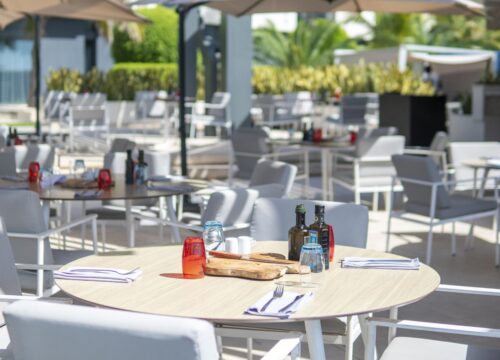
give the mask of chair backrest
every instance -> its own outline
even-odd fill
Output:
[[[253,128],[241,128],[234,132],[231,137],[231,141],[235,159],[238,169],[236,177],[249,180],[259,159],[259,155],[269,154],[270,150],[267,140],[269,136],[268,132],[264,129],[260,127]],[[242,154],[252,154],[251,156]]]
[[[107,116],[107,111],[105,107],[93,107],[89,108],[85,107],[82,108],[78,107],[72,107],[70,110],[70,118],[73,124],[76,129],[80,129],[91,130],[105,128],[110,125]]]
[[[26,190],[0,190],[0,216],[3,220],[8,233],[39,234],[47,231],[48,227],[44,219],[43,213],[38,194],[34,192]],[[11,238],[11,245],[15,260],[20,263],[37,264],[37,243],[36,239],[28,238]],[[53,258],[49,240],[45,238],[45,264],[53,264]]]
[[[137,119],[154,118],[164,118],[167,110],[167,106],[164,100],[160,100],[159,98],[167,98],[167,91],[139,91],[135,93],[135,99],[136,117]]]
[[[214,116],[218,120],[227,121],[231,121],[228,117],[228,108],[231,97],[231,94],[226,92],[217,92],[212,95],[211,103],[219,105],[223,108],[219,109],[208,109],[206,114]]]
[[[446,150],[448,143],[448,135],[447,133],[443,131],[438,131],[434,136],[432,141],[430,145],[430,150],[435,151],[440,151],[442,152]]]
[[[283,197],[286,197],[289,193],[294,183],[297,172],[297,167],[294,165],[279,161],[263,160],[259,160],[255,167],[250,180],[249,187],[273,184],[278,184],[283,185],[284,191]]]
[[[26,171],[29,167],[30,162],[38,162],[41,168],[52,170],[55,162],[55,148],[48,144],[37,144],[35,145],[22,145],[11,147],[5,151],[11,151],[15,153],[15,160],[16,168],[21,171]]]
[[[314,104],[312,100],[312,96],[311,92],[305,91],[299,91],[301,92],[285,93],[284,96],[284,101],[291,105],[291,111],[293,115],[302,115],[302,116],[311,114],[314,108]]]
[[[103,163],[105,168],[109,169],[112,175],[124,175],[126,172],[126,167],[125,162],[126,164],[127,154],[124,152],[110,152],[106,154],[105,153]]]
[[[340,116],[342,124],[359,125],[364,125],[366,122],[365,117],[367,110],[367,105],[369,101],[369,97],[361,96],[343,95],[341,99],[340,106]]]
[[[134,150],[136,146],[135,142],[125,138],[116,138],[112,141],[109,152],[125,152],[128,150]]]
[[[285,199],[259,198],[255,204],[251,224],[251,233],[253,238],[258,241],[267,240],[275,240],[286,241],[288,238],[288,232],[291,227],[295,225],[295,207],[299,204],[303,204],[306,208],[306,224],[308,225],[314,222],[314,208],[317,203],[325,206],[325,222],[332,225],[336,244],[364,248],[366,247],[368,226],[368,211],[366,207],[360,205],[318,201],[294,199]]]
[[[17,295],[21,295],[21,288],[17,274],[14,257],[12,251],[11,245],[8,237],[6,228],[2,218],[0,218],[0,294]]]
[[[391,156],[395,154],[401,154],[404,152],[405,140],[405,136],[395,135],[390,136],[384,136],[374,137],[359,139],[356,143],[356,157],[361,158],[365,157],[368,158],[385,158],[390,159]]]
[[[71,98],[71,107],[85,107],[100,108],[104,106],[107,100],[107,95],[103,93],[87,93],[83,94],[77,94]]]
[[[148,176],[165,176],[170,175],[170,152],[152,152],[146,151],[144,157],[145,161],[148,165]]]
[[[450,162],[455,171],[454,175],[456,180],[471,180],[473,177],[473,169],[466,166],[465,167],[464,162],[478,159],[486,157],[500,157],[500,142],[450,142],[449,146]],[[483,175],[483,170],[478,170],[478,182]],[[473,184],[469,183],[467,184],[461,184],[461,187],[465,187],[472,188]]]
[[[201,219],[202,225],[207,221],[219,221],[226,226],[243,223],[249,223],[255,201],[259,196],[259,191],[254,189],[229,189],[212,193],[211,195]]]
[[[125,360],[139,359],[158,360],[172,359],[181,360],[213,360],[219,357],[217,350],[213,326],[207,322],[193,319],[159,316],[121,311],[52,303],[40,301],[19,301],[7,307],[4,313],[15,359],[24,360],[32,359],[43,360],[85,360],[89,359],[98,360],[118,359]]]
[[[425,157],[410,155],[394,155],[392,159],[398,178],[404,178],[434,183],[438,182],[442,182],[438,165],[429,157]],[[415,204],[428,207],[430,210],[432,187],[408,182],[401,180],[403,186],[404,192],[408,199],[408,203]],[[436,196],[436,208],[446,208],[450,206],[449,194],[444,186],[438,186]]]
[[[9,149],[5,149],[5,151],[1,151],[0,154],[0,176],[4,176],[7,175],[9,176],[16,175],[16,163],[15,152]]]

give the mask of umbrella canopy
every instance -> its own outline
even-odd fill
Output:
[[[0,29],[1,29],[5,27],[11,23],[22,18],[23,16],[22,14],[10,11],[4,10],[0,8]]]
[[[21,18],[25,15],[33,15],[59,17],[83,20],[98,21],[122,21],[145,22],[146,20],[135,13],[125,5],[115,0],[39,0],[35,1],[31,0],[0,0],[0,27],[4,27],[10,23]]]
[[[236,0],[215,0],[208,1],[206,5],[220,10],[225,13],[237,16],[241,16],[259,13],[282,12],[324,13],[335,11],[343,11],[354,12],[367,11],[401,13],[425,13],[459,15],[481,15],[485,12],[483,5],[475,1],[469,0]],[[167,3],[174,5],[184,5],[203,2],[200,0],[173,0]]]

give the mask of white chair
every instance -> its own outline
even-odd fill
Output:
[[[55,159],[56,153],[54,147],[48,144],[37,144],[35,145],[21,145],[10,147],[5,150],[7,152],[13,152],[15,155],[15,160],[16,168],[18,172],[24,172],[28,171],[29,165],[32,162],[38,162],[43,170],[44,169],[53,170],[55,165]]]
[[[414,155],[420,155],[429,156],[434,159],[437,164],[439,164],[444,173],[447,173],[447,154],[446,152],[448,144],[448,136],[446,132],[438,131],[434,136],[429,148],[415,147],[407,147],[404,152],[405,154]]]
[[[267,240],[273,240],[288,241],[288,230],[295,225],[295,207],[299,204],[304,204],[306,208],[306,224],[314,222],[314,208],[317,203],[325,206],[325,222],[332,225],[336,245],[341,245],[366,248],[368,227],[368,211],[366,207],[358,205],[306,200],[261,198],[256,201],[252,217],[251,234],[256,241]],[[355,340],[361,333],[360,325],[357,317],[351,316],[347,317],[330,319],[322,321],[324,344],[340,344],[346,346],[345,359],[348,360],[352,359],[353,345]],[[289,322],[285,323],[261,323],[252,325],[251,328],[263,337],[267,334],[293,332],[305,333],[305,327],[303,322]],[[250,328],[244,324],[220,324],[219,326],[225,328]]]
[[[407,320],[373,318],[368,320],[369,327],[368,334],[368,339],[365,349],[365,360],[376,360],[375,342],[377,327],[385,327],[389,329],[389,344],[382,354],[379,360],[419,360],[423,359],[430,360],[452,359],[457,360],[489,360],[500,359],[500,349],[489,349],[467,344],[433,339],[429,338],[429,333],[435,333],[453,335],[480,337],[500,340],[500,329],[494,329],[453,324],[447,324]],[[436,291],[458,294],[463,294],[479,296],[500,296],[500,290],[496,289],[448,285],[440,285]],[[416,331],[423,331],[427,333],[427,338],[396,336],[396,329]]]
[[[103,206],[85,210],[86,215],[93,215],[97,216],[97,222],[101,229],[101,243],[104,252],[106,245],[106,225],[117,225],[126,226],[126,212],[125,201],[121,200],[102,201]],[[148,170],[149,176],[167,176],[170,172],[170,155],[166,152],[145,152],[144,157],[145,161],[148,165]],[[126,168],[125,164],[127,156],[126,152],[109,152],[104,157],[104,167],[110,169],[112,176],[118,177],[117,181],[125,181],[124,177],[126,172]],[[160,209],[150,209],[159,203],[157,199],[139,199],[131,201],[132,208],[131,212],[139,213],[146,211],[149,213],[159,213]]]
[[[386,193],[386,209],[388,206],[388,196],[391,189],[391,181],[395,171],[391,161],[391,156],[395,154],[402,154],[404,150],[405,136],[384,136],[359,139],[356,143],[355,157],[341,152],[333,152],[333,174],[329,182],[329,191],[331,199],[335,199],[334,189],[334,185],[340,186],[354,192],[355,204],[361,204],[361,194],[366,193],[373,193],[373,209],[378,211],[378,193]],[[352,165],[346,168],[337,166],[337,164],[341,159],[352,163]],[[394,191],[402,190],[395,185]]]
[[[37,268],[36,277],[32,271],[19,270],[19,278],[23,289],[30,290],[36,290],[36,294],[41,297],[44,293],[44,289],[49,289],[44,294],[50,294],[57,290],[54,286],[51,272],[45,273],[43,265],[62,265],[92,253],[90,251],[78,250],[69,251],[52,249],[48,237],[87,223],[91,223],[92,229],[93,251],[97,253],[97,236],[96,215],[90,215],[72,221],[56,228],[49,229],[43,214],[38,195],[34,192],[23,190],[0,190],[0,215],[3,219],[10,238],[13,251],[16,261],[21,263],[41,265]]]
[[[231,94],[226,92],[215,92],[210,103],[201,102],[191,103],[187,103],[186,106],[192,108],[192,113],[185,118],[190,125],[190,137],[195,137],[196,133],[197,127],[201,126],[204,128],[208,126],[215,127],[220,137],[220,129],[224,128],[228,136],[230,136],[232,131],[232,123],[230,111],[230,106]],[[204,114],[196,114],[194,110],[202,107],[207,112]]]
[[[349,95],[345,95],[341,97],[340,106],[340,111],[338,116],[328,117],[328,121],[345,125],[361,125],[361,126],[366,124],[366,117],[368,108],[368,104],[371,99],[367,96]]]
[[[15,155],[14,151],[0,151],[0,176],[12,176],[16,175],[17,171],[16,170],[16,162]]]
[[[200,320],[151,315],[104,309],[38,302],[34,303],[21,301],[9,306],[4,312],[11,341],[12,352],[15,359],[60,360],[89,360],[106,360],[114,358],[122,360],[142,359],[155,360],[173,359],[178,360],[217,360],[220,356],[217,347],[214,329],[210,323]],[[294,337],[278,342],[263,359],[268,360],[283,360],[289,356],[295,360],[300,353],[300,337]]]
[[[475,182],[466,181],[474,178],[475,173],[473,169],[464,165],[464,162],[472,160],[476,160],[481,158],[492,157],[500,158],[500,142],[451,142],[449,145],[449,149],[451,170],[455,181],[459,181],[455,188],[457,190],[473,190],[478,189],[477,182],[483,178],[484,172],[483,170],[477,170]],[[495,186],[494,181],[490,180],[485,183],[485,189],[494,189]],[[491,171],[491,176],[499,176],[500,171]]]
[[[260,160],[279,160],[300,166],[300,173],[297,168],[295,179],[300,181],[304,181],[303,193],[306,197],[309,187],[310,176],[309,171],[309,150],[296,147],[286,147],[280,148],[275,151],[269,146],[269,132],[262,128],[241,128],[234,132],[231,138],[231,142],[233,150],[233,154],[230,158],[228,181],[231,187],[234,178],[247,180],[252,177],[256,168],[257,164]],[[237,166],[237,171],[233,174],[235,163]]]
[[[114,153],[121,152],[126,153],[127,150],[134,150],[136,147],[136,143],[126,138],[114,138],[111,144],[109,151],[109,153]]]
[[[433,227],[440,225],[452,223],[452,236],[451,251],[452,255],[456,255],[455,222],[468,221],[486,217],[494,217],[496,238],[495,263],[500,266],[500,255],[498,225],[498,206],[496,201],[488,201],[458,194],[450,194],[447,189],[451,183],[443,181],[437,165],[431,158],[408,155],[394,155],[392,158],[397,174],[392,182],[401,181],[407,200],[404,205],[404,210],[398,211],[389,210],[387,234],[386,251],[389,251],[389,245],[392,217],[429,226],[426,255],[426,263],[430,265],[432,253]]]
[[[277,99],[276,96],[268,94],[262,94],[255,97],[253,104],[252,112],[256,115],[254,119],[254,125],[261,127],[265,126],[271,128],[293,126],[291,127],[300,128],[302,116],[293,113],[294,104]]]
[[[255,200],[259,197],[261,191],[267,193],[274,190],[268,188],[277,186],[274,184],[270,186],[263,186],[258,189],[229,189],[215,192],[210,195],[205,211],[201,215],[200,221],[193,223],[185,223],[172,218],[166,219],[138,214],[133,214],[133,218],[137,220],[143,220],[155,222],[162,226],[167,226],[172,227],[173,231],[178,233],[180,229],[191,231],[199,234],[203,232],[203,225],[208,221],[220,221],[223,225],[224,232],[239,233],[250,227],[250,220]],[[174,238],[180,239],[180,235],[174,235]],[[135,222],[132,230],[135,234]]]

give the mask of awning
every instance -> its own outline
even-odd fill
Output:
[[[434,55],[426,53],[412,52],[408,55],[410,60],[416,60],[430,63],[448,65],[463,65],[479,63],[487,61],[493,58],[493,54],[479,54],[439,55]]]

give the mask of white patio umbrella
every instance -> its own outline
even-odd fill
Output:
[[[35,17],[35,34],[34,38],[35,64],[34,68],[36,80],[35,89],[36,125],[36,134],[40,135],[40,90],[41,86],[40,71],[40,43],[39,16],[46,16],[95,21],[121,21],[146,22],[146,20],[133,12],[132,10],[117,0],[0,0],[0,30],[12,22],[18,20],[27,15],[31,15]]]

